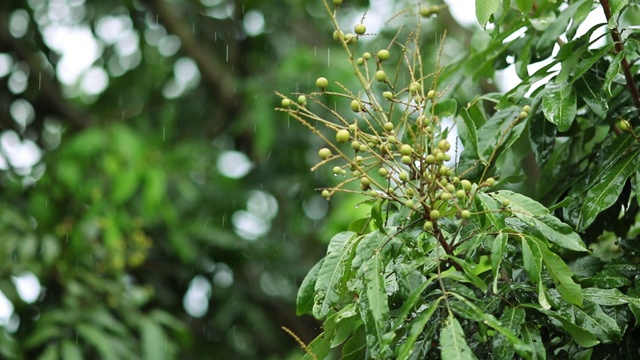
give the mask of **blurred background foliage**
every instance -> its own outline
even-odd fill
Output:
[[[321,331],[313,318],[296,318],[294,302],[298,285],[311,266],[323,255],[328,238],[368,211],[338,196],[328,204],[314,189],[327,184],[331,176],[309,172],[321,144],[310,132],[273,110],[281,101],[273,92],[312,91],[316,76],[329,76],[348,85],[352,75],[337,44],[331,40],[332,29],[321,1],[141,0],[5,0],[0,3],[0,229],[0,291],[0,357],[10,359],[70,359],[93,358],[126,359],[266,359],[299,358],[303,351],[280,327],[285,325],[307,343]],[[349,29],[363,18],[371,32],[378,32],[392,14],[399,14],[377,37],[390,42],[403,22],[402,12],[411,2],[345,1],[341,18]],[[442,61],[455,61],[468,45],[470,30],[456,24],[447,11],[425,23],[425,54],[436,53],[445,27],[449,33]],[[495,90],[494,83],[464,84],[469,100],[479,91]]]

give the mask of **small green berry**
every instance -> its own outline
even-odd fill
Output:
[[[395,144],[397,140],[395,136],[391,135],[387,137],[387,139],[388,143],[393,144]]]
[[[336,5],[341,5],[343,2],[343,0],[333,0],[333,4]]]
[[[384,49],[381,49],[377,54],[377,56],[380,61],[384,61],[389,59],[390,58],[390,54],[388,50]]]
[[[351,104],[350,104],[352,111],[356,112],[360,112],[362,110],[360,102],[357,100],[352,100]]]
[[[364,158],[361,156],[357,156],[356,155],[355,160],[358,165],[362,165],[364,162]]]
[[[358,151],[363,152],[367,151],[367,146],[365,144],[361,144],[358,150]]]
[[[300,95],[298,98],[298,103],[302,105],[305,105],[307,101],[307,99],[305,95]]]
[[[629,121],[625,120],[622,120],[618,122],[618,128],[622,131],[628,131],[631,129],[631,125]]]
[[[529,113],[530,113],[531,109],[532,108],[528,105],[525,105],[522,109],[522,111]]]
[[[326,189],[321,192],[322,197],[328,200],[330,198],[330,194],[329,190],[326,190]]]
[[[408,173],[404,171],[402,171],[399,175],[399,179],[404,182],[408,180]]]
[[[383,97],[388,100],[394,99],[392,98],[394,97],[392,92],[390,91],[387,91],[383,92]]]
[[[388,175],[388,170],[385,168],[379,168],[378,173],[380,176],[385,177]]]
[[[343,171],[341,167],[337,166],[336,165],[333,169],[333,173],[334,175],[338,175],[342,174],[342,170]]]
[[[471,217],[471,212],[469,210],[465,209],[460,212],[460,217],[466,219]]]
[[[389,122],[386,122],[383,126],[385,131],[387,131],[388,132],[393,130],[394,128],[394,127],[393,123]]]
[[[412,200],[410,199],[405,201],[405,206],[409,208],[413,208],[414,204]]]
[[[443,152],[445,152],[449,150],[451,145],[450,144],[446,139],[441,139],[438,144],[438,148]]]
[[[465,179],[464,179],[460,181],[462,186],[463,186],[464,190],[469,191],[470,191],[472,187],[472,183],[469,181]]]
[[[440,212],[437,210],[435,209],[430,211],[430,219],[433,220],[438,220],[440,217]]]
[[[423,230],[428,231],[434,230],[433,229],[434,227],[432,221],[426,221],[423,226]]]
[[[509,206],[510,204],[510,200],[508,199],[503,199],[502,201],[502,205],[505,207]]]
[[[402,163],[408,165],[412,163],[412,158],[409,156],[405,156],[407,155],[401,157],[401,159]]]
[[[443,192],[440,194],[440,199],[444,201],[447,201],[451,199],[452,197],[451,193]]]
[[[485,180],[485,181],[489,187],[491,187],[495,185],[495,179],[491,177]]]
[[[409,188],[405,190],[405,192],[406,196],[411,197],[415,194],[414,193],[413,189]]]
[[[413,149],[410,145],[406,144],[405,144],[401,146],[400,151],[402,155],[411,155],[413,151]]]
[[[362,66],[364,63],[364,59],[362,57],[358,57],[360,58],[357,58],[356,63],[357,65]]]
[[[349,33],[344,36],[345,43],[354,43],[358,40],[357,39],[356,35],[352,34],[353,33]]]
[[[435,156],[430,154],[426,156],[425,161],[429,164],[435,164],[437,160]]]
[[[446,185],[446,189],[449,193],[453,193],[456,190],[454,185],[449,183],[449,184]]]
[[[382,82],[386,80],[387,79],[386,74],[383,70],[379,70],[375,73],[375,77],[377,81]]]
[[[316,81],[316,86],[322,90],[324,90],[328,87],[329,83],[327,79],[324,77],[319,77]]]
[[[333,33],[333,39],[336,40],[336,41],[341,39],[344,38],[344,33],[342,31],[336,30]]]
[[[363,24],[356,24],[354,28],[354,32],[359,35],[361,35],[365,34],[366,30],[366,26]]]
[[[372,57],[371,53],[369,52],[365,52],[362,57],[366,60],[370,60]]]
[[[371,183],[372,182],[368,179],[370,178],[363,177],[360,182],[361,182],[361,186],[365,188],[365,190],[368,189]]]
[[[524,119],[529,116],[528,112],[524,111],[522,111],[519,115],[519,119]]]
[[[461,199],[465,198],[466,196],[466,191],[461,189],[459,190],[457,190],[455,196],[456,194],[456,198]]]
[[[336,141],[338,141],[340,143],[345,143],[349,140],[350,136],[350,134],[348,130],[342,129],[336,133]]]
[[[332,153],[330,149],[326,148],[321,148],[318,153],[319,157],[324,160],[325,160],[331,157]]]
[[[286,98],[284,100],[283,98],[281,104],[283,107],[287,107],[291,106],[292,103],[290,99]]]
[[[433,99],[435,96],[435,91],[433,90],[429,90],[427,94],[427,98],[429,99]]]
[[[361,143],[356,140],[357,141],[353,141],[351,144],[352,149],[357,150],[355,151],[359,151],[361,144]]]

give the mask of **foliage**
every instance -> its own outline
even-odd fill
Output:
[[[423,23],[431,22],[431,14],[447,11],[443,6],[415,5],[390,19],[405,24],[388,44],[356,24],[354,35],[341,28],[342,1],[323,2],[334,29],[333,38],[342,46],[346,61],[353,70],[358,86],[351,87],[339,76],[317,79],[318,91],[281,95],[283,111],[324,141],[315,169],[333,173],[337,180],[333,185],[319,189],[327,200],[341,193],[363,195],[371,213],[332,237],[325,257],[312,268],[298,291],[297,311],[324,321],[322,333],[306,347],[306,359],[321,359],[340,347],[343,359],[506,358],[544,359],[637,358],[638,323],[640,314],[638,239],[640,192],[640,101],[637,90],[639,48],[632,24],[637,23],[638,3],[582,0],[574,1],[476,1],[477,19],[484,28],[475,32],[470,50],[450,64],[440,64],[447,37],[440,35],[440,52],[422,51],[434,36],[423,32]],[[511,61],[521,82],[508,92],[483,93],[465,102],[465,86],[486,80]],[[603,11],[608,21],[578,34],[579,26],[592,11]],[[601,28],[610,35],[604,43],[592,35]],[[446,139],[456,131],[464,149]]]

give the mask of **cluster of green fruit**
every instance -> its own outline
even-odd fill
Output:
[[[330,82],[326,77],[318,77],[315,84],[320,91],[298,95],[297,102],[282,94],[282,110],[308,127],[328,144],[317,152],[321,160],[313,169],[331,162],[340,161],[343,165],[333,165],[332,174],[346,178],[334,187],[321,189],[322,196],[328,200],[337,191],[354,192],[400,204],[418,214],[424,221],[424,230],[430,231],[437,227],[437,221],[443,217],[465,219],[472,215],[469,206],[478,188],[494,186],[495,182],[491,177],[480,184],[474,184],[455,175],[454,170],[447,165],[452,159],[450,144],[434,110],[439,97],[434,80],[430,90],[424,91],[423,83],[426,75],[415,79],[412,74],[408,84],[399,84],[398,76],[390,77],[384,69],[383,64],[391,59],[392,53],[386,48],[373,53],[365,50],[360,57],[349,56],[366,95],[366,100],[353,94],[337,83],[345,91],[336,93],[329,90]],[[352,121],[323,105],[322,97],[328,95],[350,100],[350,107],[357,117]],[[351,56],[349,46],[357,42],[357,37],[366,33],[366,27],[361,23],[354,26],[354,34],[344,34],[338,27],[333,34],[335,41],[341,41]],[[319,104],[338,118],[338,123],[332,122],[313,112],[306,103],[308,98]],[[334,139],[319,130],[314,124],[323,124],[336,134]],[[520,116],[527,117],[530,109],[526,107]],[[400,55],[400,61],[407,56],[406,47]],[[427,16],[432,14],[420,8],[420,15]],[[337,6],[342,1],[333,1]],[[394,106],[404,109],[399,112]],[[376,66],[370,72],[369,66]]]

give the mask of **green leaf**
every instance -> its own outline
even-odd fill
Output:
[[[356,238],[356,234],[352,232],[341,232],[334,236],[329,244],[327,254],[320,268],[315,285],[315,297],[312,312],[315,317],[319,319],[324,317],[328,314],[332,307],[340,298],[340,294],[343,290],[341,285],[342,281],[342,276],[345,271],[346,262],[352,257],[353,244],[352,240]]]
[[[532,7],[534,2],[534,0],[517,0],[515,1],[517,8],[523,12],[523,13],[528,14],[532,11]]]
[[[470,264],[465,261],[454,256],[448,256],[449,259],[459,264],[462,268],[465,274],[472,284],[473,283],[479,289],[486,294],[487,288],[487,284],[481,279],[477,276],[474,270],[477,264]]]
[[[595,115],[601,118],[605,118],[609,109],[608,102],[604,95],[603,85],[597,77],[590,78],[588,81],[583,77],[575,82],[576,90]]]
[[[640,161],[640,150],[625,156],[612,168],[605,172],[599,172],[592,184],[594,184],[587,192],[581,211],[578,229],[580,231],[585,229],[592,224],[600,213],[611,206],[617,201],[628,178],[637,171]]]
[[[543,116],[534,116],[529,122],[529,138],[532,150],[533,150],[536,162],[541,167],[545,165],[553,153],[556,144],[557,127],[550,123]]]
[[[60,354],[62,359],[67,360],[80,360],[84,359],[81,349],[78,345],[68,340],[63,340],[60,347]]]
[[[603,289],[590,287],[583,289],[583,295],[585,300],[588,300],[598,305],[611,306],[626,304],[630,301],[627,300],[628,297],[617,289]]]
[[[389,311],[385,283],[384,271],[385,271],[382,255],[377,251],[365,265],[364,274],[364,279],[366,286],[366,294],[369,307],[368,309],[371,313],[375,322],[375,327],[379,330],[378,334],[378,341],[381,345],[384,341],[382,336],[382,332],[387,327]]]
[[[46,349],[37,359],[40,360],[55,360],[59,359],[58,352],[58,347],[53,345],[49,345]]]
[[[498,279],[500,276],[500,267],[503,257],[504,250],[506,246],[508,238],[508,235],[501,233],[496,236],[493,242],[491,254],[491,261],[493,280],[493,285],[492,290],[494,293],[498,293],[498,286],[497,288]]]
[[[159,344],[163,344],[167,339],[166,335],[159,324],[146,318],[141,321],[140,328],[142,344],[142,359],[149,360],[158,360],[167,359],[167,354],[163,346],[159,346]]]
[[[371,217],[373,220],[376,229],[380,231],[381,233],[386,234],[386,231],[382,215],[382,205],[384,201],[384,200],[380,199],[372,206],[371,211]]]
[[[573,304],[580,306],[583,299],[581,287],[571,279],[573,274],[563,260],[557,255],[541,244],[540,247],[544,265],[554,281],[556,288],[565,300]]]
[[[609,24],[609,28],[612,29],[616,27],[617,27],[617,22],[618,16],[620,12],[624,7],[628,5],[629,1],[630,0],[610,0],[609,5],[610,3],[610,15],[611,13]]]
[[[476,8],[476,17],[480,25],[484,27],[490,18],[499,8],[500,4],[500,0],[476,0],[475,4]]]
[[[307,345],[308,351],[301,360],[316,360],[325,359],[329,353],[330,349],[331,342],[329,338],[322,333],[311,342]]]
[[[312,313],[314,302],[314,297],[316,293],[315,289],[315,285],[317,281],[319,271],[324,261],[324,258],[311,268],[303,280],[303,281],[298,290],[297,298],[296,313],[298,316],[306,314]]]
[[[407,338],[398,349],[397,356],[397,360],[406,360],[411,358],[411,354],[415,349],[414,345],[417,339],[422,333],[424,328],[437,308],[442,298],[439,298],[429,305],[425,310],[420,313],[416,319],[411,322],[411,326]]]
[[[472,155],[477,158],[481,154],[478,154],[478,137],[477,133],[476,126],[469,113],[467,108],[463,108],[458,119],[463,120],[457,122],[458,134],[463,145],[465,149],[469,149],[472,151]]]
[[[571,85],[567,83],[562,83],[558,84],[554,82],[550,82],[545,86],[542,104],[543,113],[548,120],[556,125],[561,132],[567,131],[570,127],[576,115],[577,109],[577,97]]]
[[[549,213],[549,211],[546,207],[534,200],[524,195],[507,190],[492,192],[488,194],[502,204],[507,199],[509,203],[508,208],[515,213],[525,214],[529,216],[534,216],[545,215]]]
[[[608,96],[612,96],[611,90],[611,86],[614,81],[620,73],[621,67],[621,62],[624,57],[624,52],[620,52],[613,58],[611,63],[605,74],[604,88]]]
[[[441,360],[454,360],[477,359],[466,342],[464,333],[457,319],[451,314],[450,314],[441,330],[440,336],[441,348]]]
[[[546,296],[545,288],[543,282],[541,281],[542,263],[542,253],[541,246],[544,246],[528,236],[524,236],[521,242],[522,246],[523,262],[525,270],[531,281],[536,285],[538,293],[538,301],[543,309],[549,310],[551,307]]]
[[[446,100],[437,102],[434,108],[434,114],[440,117],[447,117],[451,116],[456,115],[457,111],[457,103],[455,99],[448,99]]]
[[[603,311],[600,306],[592,302],[586,301],[582,307],[575,307],[575,324],[595,335],[602,342],[607,343],[616,342],[621,339],[621,331],[617,325],[615,320],[605,313]]]
[[[596,335],[585,329],[573,323],[573,319],[567,319],[555,313],[547,312],[547,316],[548,315],[555,318],[560,321],[565,329],[571,336],[574,341],[579,345],[586,348],[592,347],[599,344],[600,342],[596,336]]]
[[[531,360],[546,360],[546,353],[545,346],[541,337],[539,329],[532,323],[524,323],[521,328],[521,336],[524,343],[530,344],[533,350]]]

